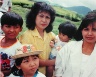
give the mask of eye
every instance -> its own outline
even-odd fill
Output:
[[[29,62],[27,58],[23,59],[22,63],[26,63]]]
[[[96,28],[91,29],[94,31],[96,31]]]
[[[33,60],[37,60],[38,58],[39,57],[35,56],[34,55]]]
[[[15,26],[15,28],[20,28],[20,26]]]
[[[50,16],[46,16],[47,19],[50,19]]]
[[[12,26],[8,25],[5,25],[5,27],[10,28]]]
[[[85,31],[86,31],[90,30],[87,28],[82,29]]]
[[[39,14],[39,17],[43,18],[44,16],[45,15]]]

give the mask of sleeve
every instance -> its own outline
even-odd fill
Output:
[[[69,44],[67,44],[61,48],[61,50],[57,53],[55,65],[55,76],[58,77],[63,77],[64,73],[65,70],[66,72],[66,66],[69,59],[70,51],[70,50],[69,46],[70,48]]]
[[[8,7],[12,7],[12,2],[13,1],[9,0],[8,5],[10,6]]]
[[[62,67],[63,69],[62,64],[62,59],[59,53],[58,53],[56,57],[55,68],[55,76],[57,77],[62,76],[63,72],[63,71]]]
[[[52,40],[56,39],[56,35],[52,32],[51,33]]]

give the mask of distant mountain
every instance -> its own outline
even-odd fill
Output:
[[[91,9],[87,7],[83,6],[75,6],[71,7],[66,7],[66,9],[74,11],[78,13],[78,14],[85,15],[89,12],[91,11]]]

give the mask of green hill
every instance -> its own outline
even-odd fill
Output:
[[[54,22],[53,25],[54,26],[53,31],[55,34],[58,34],[58,28],[59,24],[63,22],[70,21],[74,24],[77,26],[75,27],[78,27],[81,21],[82,18],[83,17],[75,12],[68,10],[65,9],[61,7],[57,6],[52,6],[56,11],[56,17]],[[26,17],[25,19],[27,13],[30,9],[30,7],[35,3],[33,1],[27,0],[12,0],[13,6],[12,7],[12,11],[17,13],[22,16],[22,17],[24,21],[23,27],[23,31],[21,33],[25,31],[27,29],[26,26],[25,21]]]

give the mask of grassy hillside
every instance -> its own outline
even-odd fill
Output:
[[[22,17],[24,21],[22,34],[27,28],[26,27],[25,21],[27,12],[31,9],[29,9],[34,3],[34,2],[26,0],[13,0],[12,3],[13,1],[12,11],[17,13],[22,16]],[[53,32],[56,34],[58,34],[58,28],[59,24],[63,22],[70,21],[74,24],[77,26],[75,27],[78,27],[80,23],[80,20],[79,22],[75,22],[71,21],[71,18],[70,20],[64,17],[62,17],[56,16],[55,20],[53,24],[54,28],[53,27]],[[65,15],[75,17],[78,15],[74,12],[70,11],[69,11],[60,7],[53,6],[53,7],[56,11],[57,14],[67,16]]]

